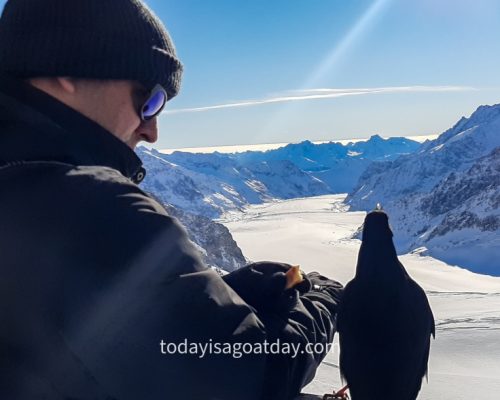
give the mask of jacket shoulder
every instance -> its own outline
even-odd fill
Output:
[[[70,198],[74,201],[73,208],[74,213],[81,213],[76,208],[81,207],[86,210],[87,216],[98,229],[110,232],[108,236],[112,237],[112,241],[136,249],[146,249],[158,258],[165,257],[169,259],[169,264],[177,266],[173,269],[180,273],[185,273],[202,270],[206,268],[202,263],[199,252],[189,238],[186,230],[177,219],[169,215],[161,204],[145,192],[129,179],[114,169],[106,167],[86,167],[79,166],[68,170],[65,174],[65,178],[68,182],[66,186],[71,193]],[[77,219],[81,220],[86,217],[82,215]]]
[[[102,166],[74,166],[65,172],[65,177],[72,190],[79,192],[86,192],[84,197],[88,200],[94,196],[103,207],[110,200],[120,211],[120,205],[122,205],[127,209],[134,209],[153,212],[168,217],[168,215],[164,207],[151,196],[144,191],[136,184],[116,170],[112,168]]]

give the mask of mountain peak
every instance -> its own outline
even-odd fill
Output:
[[[307,139],[300,142],[288,144],[285,148],[312,148],[316,146],[314,143]]]
[[[479,123],[500,117],[500,104],[496,104],[494,105],[482,105],[477,108],[472,114],[469,119],[469,121],[474,121],[475,123]]]

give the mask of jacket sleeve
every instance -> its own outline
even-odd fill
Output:
[[[324,354],[301,354],[296,358],[281,354],[267,356],[258,345],[278,339],[302,344],[331,342],[334,331],[331,299],[305,295],[299,298],[288,316],[258,315],[253,307],[246,303],[213,271],[202,264],[195,248],[178,222],[167,215],[163,208],[133,184],[106,180],[101,185],[90,224],[95,231],[96,246],[109,266],[111,277],[72,318],[73,324],[62,335],[75,354],[101,384],[117,399],[155,399],[160,398],[242,400],[269,399],[268,393],[296,394],[313,376],[316,368]],[[280,368],[279,375],[273,374],[274,368]],[[289,397],[272,397],[277,400]]]
[[[266,328],[268,336],[268,341],[295,344],[299,350],[293,354],[287,354],[283,352],[279,354],[270,354],[267,359],[267,365],[264,380],[264,399],[291,399],[298,395],[304,386],[308,384],[315,377],[316,370],[328,352],[334,336],[336,311],[341,288],[338,288],[328,291],[313,290],[301,295],[297,292],[293,295],[295,301],[291,309],[286,314],[274,312],[263,313],[259,316]]]
[[[328,351],[335,331],[335,320],[338,304],[342,290],[342,285],[315,272],[309,273],[302,282],[289,289],[286,288],[286,272],[291,268],[290,264],[265,261],[249,264],[224,276],[224,281],[230,285],[242,299],[254,308],[258,316],[265,325],[268,341],[282,351],[269,353],[266,360],[267,364],[264,379],[264,399],[287,399],[295,397],[305,385],[311,381],[320,363]]]

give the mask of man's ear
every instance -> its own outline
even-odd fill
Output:
[[[57,77],[56,80],[61,89],[70,94],[74,94],[76,90],[76,87],[75,82],[72,78],[66,77]]]

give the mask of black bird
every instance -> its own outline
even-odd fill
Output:
[[[430,335],[435,336],[435,327],[433,315],[424,291],[407,273],[404,267],[398,260],[392,237],[387,214],[379,208],[366,216],[363,229],[362,244],[359,253],[355,278],[346,285],[340,307],[337,320],[340,343],[340,371],[349,386],[352,400],[414,400],[419,393],[424,375],[426,375],[430,348]]]

